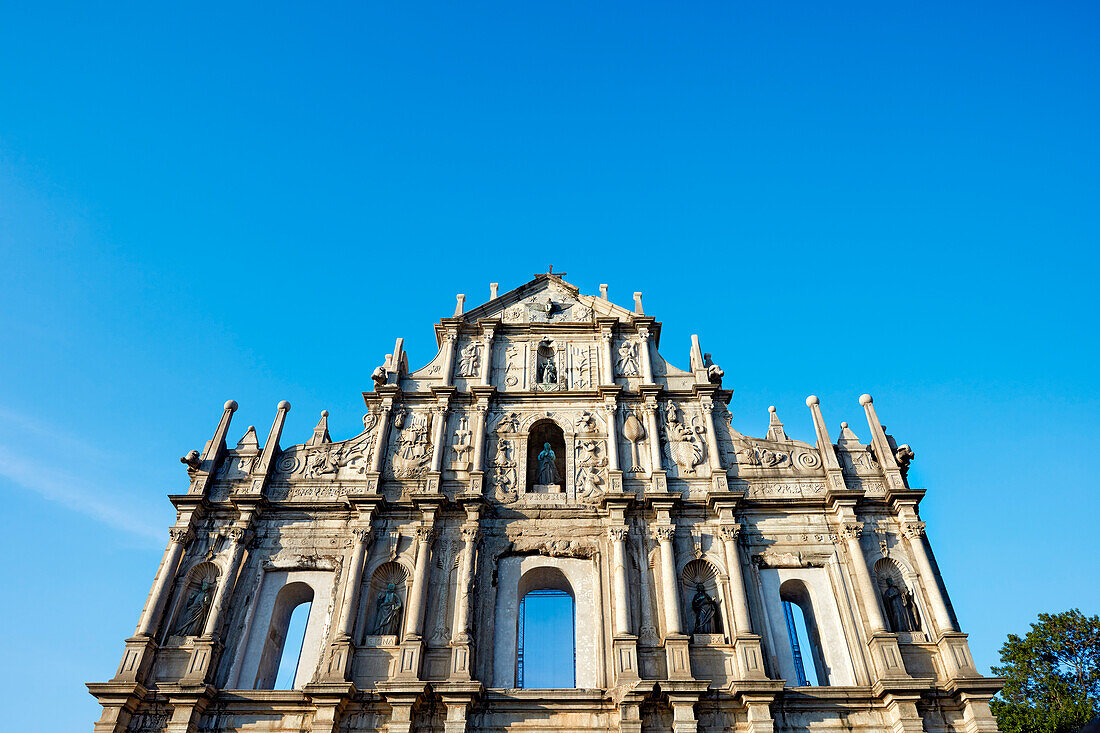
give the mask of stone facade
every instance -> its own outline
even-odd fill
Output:
[[[942,585],[916,509],[925,492],[905,481],[912,452],[884,433],[869,395],[861,397],[871,439],[864,445],[845,422],[834,444],[814,396],[806,400],[817,437],[814,445],[789,439],[774,409],[764,438],[745,437],[732,426],[722,372],[693,338],[687,371],[668,364],[658,351],[661,324],[643,313],[640,293],[629,310],[578,290],[549,272],[470,311],[462,306],[435,326],[440,352],[425,366],[412,372],[400,342],[373,375],[361,434],[332,442],[324,412],[309,441],[281,449],[280,439],[289,404],[282,401],[262,447],[251,426],[233,449],[226,441],[236,403],[228,401],[211,441],[183,458],[191,482],[186,493],[170,496],[179,514],[140,620],[113,679],[88,686],[104,707],[96,732],[362,731],[459,733],[550,730],[701,733],[843,729],[863,731],[996,731],[987,703],[1001,682],[977,672]],[[524,593],[539,588],[563,589],[575,600],[576,689],[517,689],[517,610]],[[312,602],[293,690],[271,689],[291,609],[305,600]],[[800,608],[812,640],[797,659],[785,616]],[[811,664],[823,685],[798,684]]]

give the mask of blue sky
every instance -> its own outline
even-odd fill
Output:
[[[921,513],[979,667],[989,668],[1007,632],[1023,633],[1039,611],[1100,611],[1095,549],[1098,486],[1094,444],[1100,436],[1096,290],[1100,156],[1100,15],[1087,3],[598,3],[244,5],[36,4],[0,6],[0,341],[0,492],[8,521],[0,537],[6,598],[0,645],[22,663],[0,669],[18,730],[86,729],[98,711],[82,682],[110,678],[140,611],[174,515],[164,496],[187,486],[178,457],[210,438],[224,400],[239,401],[232,441],[251,423],[264,435],[280,399],[292,402],[284,442],[305,441],[323,408],[338,439],[357,433],[370,374],[401,335],[414,366],[435,354],[431,323],[451,313],[459,291],[471,306],[488,297],[489,281],[513,288],[552,263],[587,293],[608,282],[612,299],[629,306],[635,289],[663,325],[662,353],[686,365],[692,332],[725,370],[737,429],[761,436],[773,404],[794,438],[813,436],[805,396],[817,393],[834,439],[841,419],[868,438],[857,396],[869,391],[888,430],[917,451],[910,480],[929,489]],[[39,718],[48,697],[54,718]]]

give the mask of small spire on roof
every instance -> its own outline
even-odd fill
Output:
[[[635,314],[640,315],[644,315],[644,310],[642,304],[642,292],[638,291],[633,294],[635,308],[634,309]]]
[[[258,449],[258,438],[254,426],[250,425],[236,446],[238,450],[243,449]]]
[[[769,406],[770,420],[768,429],[766,435],[766,440],[777,441],[788,441],[789,439],[785,433],[782,422],[779,420],[775,406]]]
[[[490,285],[490,300],[494,300],[498,297],[498,293],[499,283],[493,282]]]
[[[465,294],[457,294],[456,299],[456,308],[454,313],[454,317],[461,317],[464,311],[464,306]]]
[[[329,414],[327,410],[323,410],[319,421],[314,430],[313,435],[306,445],[317,445],[332,442],[328,431],[328,426],[327,419]]]

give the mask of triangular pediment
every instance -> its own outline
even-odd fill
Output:
[[[543,274],[524,284],[462,314],[461,319],[468,322],[475,322],[481,319],[499,320],[506,324],[541,323],[586,323],[600,317],[609,317],[628,322],[633,316],[632,312],[599,297],[582,295],[577,287],[552,274]]]

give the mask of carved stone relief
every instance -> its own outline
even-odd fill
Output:
[[[665,445],[668,456],[677,467],[681,476],[696,476],[696,467],[703,462],[705,455],[705,429],[699,416],[695,416],[691,424],[688,424],[686,415],[681,418],[680,409],[676,402],[670,400],[665,406]]]

